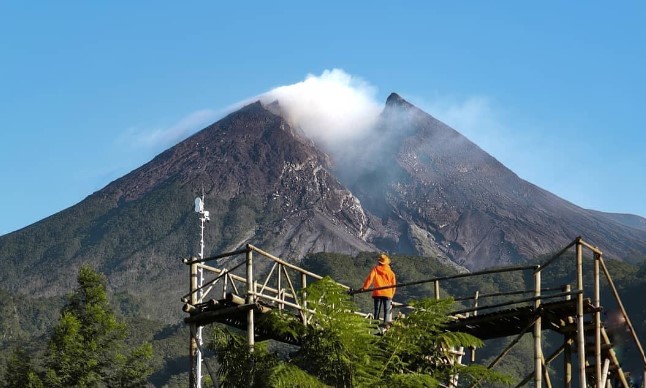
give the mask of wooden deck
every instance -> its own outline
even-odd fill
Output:
[[[512,336],[519,334],[533,323],[539,313],[542,318],[542,330],[550,329],[562,333],[571,330],[573,319],[576,315],[576,299],[542,304],[537,311],[533,306],[525,306],[500,310],[475,316],[459,317],[447,325],[446,330],[471,334],[483,340]],[[247,326],[247,313],[250,309],[254,309],[255,335],[257,341],[272,339],[293,344],[298,343],[294,338],[276,334],[264,323],[268,313],[272,311],[272,306],[264,305],[259,303],[245,304],[239,297],[228,298],[217,301],[213,300],[197,306],[190,316],[185,318],[185,322],[203,326],[217,322],[245,330]],[[597,311],[589,299],[584,299],[584,315]]]
[[[542,319],[542,330],[551,329],[561,333],[571,326],[572,319],[576,316],[576,299],[541,304],[537,312],[534,306],[527,306],[512,308],[474,316],[457,318],[447,326],[448,331],[464,332],[475,336],[483,340],[518,335],[540,315]],[[589,299],[584,299],[584,314],[592,313],[597,311]]]

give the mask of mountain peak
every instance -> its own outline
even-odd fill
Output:
[[[388,106],[412,106],[412,105],[398,94],[394,92],[387,97],[386,104]]]

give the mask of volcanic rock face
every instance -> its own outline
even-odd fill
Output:
[[[249,242],[288,260],[298,260],[306,254],[321,251],[345,253],[384,250],[399,253],[438,256],[470,269],[518,262],[558,250],[581,234],[612,257],[635,261],[646,256],[646,230],[630,225],[644,225],[644,219],[634,216],[617,217],[580,208],[525,181],[454,130],[394,94],[389,97],[374,132],[344,153],[326,153],[280,115],[279,102],[265,106],[258,102],[240,109],[157,156],[150,162],[115,181],[78,204],[22,230],[0,237],[0,283],[8,290],[28,290],[37,295],[63,294],[73,287],[76,270],[81,262],[90,262],[107,275],[111,287],[145,295],[155,295],[169,310],[185,286],[186,271],[177,258],[195,255],[199,242],[197,218],[193,211],[193,199],[204,192],[206,207],[211,213],[211,222],[206,229],[206,255],[231,251]]]
[[[373,232],[370,217],[364,212],[358,199],[331,174],[329,158],[299,131],[289,126],[286,121],[256,102],[232,114],[165,152],[150,163],[129,175],[121,182],[108,186],[104,191],[123,192],[126,200],[136,199],[150,189],[169,179],[178,180],[183,186],[197,189],[201,186],[205,190],[207,207],[211,199],[230,202],[241,198],[254,199],[255,209],[262,214],[249,214],[256,222],[238,240],[221,242],[220,247],[233,249],[247,241],[265,245],[275,253],[298,257],[313,251],[352,252],[375,249],[365,241]],[[226,217],[226,208],[220,213],[212,211],[212,218]],[[224,227],[236,227],[225,223]]]
[[[380,122],[379,134],[389,142],[390,153],[380,153],[386,160],[369,166],[353,178],[356,184],[343,180],[361,200],[367,210],[379,215],[386,224],[391,226],[391,246],[397,250],[430,255],[443,254],[458,264],[474,269],[503,264],[518,263],[541,254],[553,252],[581,235],[601,246],[611,255],[628,259],[642,257],[646,251],[646,236],[642,231],[620,225],[611,218],[581,208],[557,197],[522,179],[456,131],[393,94],[389,97]]]

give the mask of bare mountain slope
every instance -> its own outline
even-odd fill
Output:
[[[604,248],[609,255],[627,260],[637,260],[646,257],[646,234],[596,213],[578,207],[522,179],[456,131],[392,93],[388,100],[380,122],[380,141],[388,143],[388,147],[379,146],[373,153],[381,160],[374,163],[364,163],[362,169],[351,174],[340,174],[341,178],[361,200],[367,210],[379,215],[390,228],[392,234],[386,244],[396,250],[420,254],[442,253],[459,264],[474,269],[495,265],[521,262],[538,255],[552,252],[580,235]],[[358,165],[362,162],[351,159],[344,161],[345,165]]]

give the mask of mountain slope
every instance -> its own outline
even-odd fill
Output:
[[[342,153],[324,152],[297,127],[282,117],[280,101],[267,105],[255,102],[233,113],[173,147],[74,206],[19,231],[0,237],[0,281],[5,290],[41,296],[58,296],[74,288],[77,270],[81,262],[90,262],[108,277],[110,287],[116,291],[124,290],[148,302],[143,311],[173,323],[183,316],[178,308],[179,298],[187,289],[187,269],[178,259],[197,254],[199,239],[199,221],[193,210],[193,199],[204,192],[206,207],[211,213],[211,222],[205,229],[206,255],[233,250],[248,242],[289,260],[300,260],[306,253],[331,252],[354,254],[358,252],[384,250],[437,257],[471,269],[517,262],[557,250],[580,234],[611,256],[634,262],[646,256],[646,233],[565,201],[525,181],[454,130],[394,94],[389,97],[374,133]]]
[[[620,213],[612,213],[602,212],[591,210],[592,213],[596,214],[601,216],[615,221],[626,226],[627,226],[644,231],[646,231],[646,218],[641,217],[636,215]]]
[[[364,163],[363,168],[351,174],[340,174],[353,192],[360,198],[366,209],[379,215],[392,232],[388,242],[392,249],[402,252],[432,255],[443,254],[459,264],[474,269],[495,265],[522,262],[534,256],[555,251],[580,235],[604,248],[610,256],[636,261],[645,257],[646,247],[646,234],[568,202],[522,179],[456,131],[407,102],[393,93],[388,100],[380,121],[378,141],[387,143],[389,147],[379,146],[369,153],[378,155],[381,160],[374,163]],[[344,166],[361,164],[361,160],[344,160]]]
[[[0,238],[0,260],[5,270],[0,275],[0,279],[5,289],[44,295],[57,295],[73,288],[78,264],[89,261],[107,275],[111,288],[157,299],[150,307],[157,311],[160,303],[171,321],[181,316],[176,303],[186,285],[186,269],[178,258],[196,255],[199,241],[198,219],[193,210],[193,199],[204,190],[206,207],[211,213],[211,222],[206,229],[207,254],[234,249],[249,241],[281,256],[295,259],[310,251],[356,252],[377,249],[364,240],[373,233],[371,217],[365,214],[356,198],[329,173],[327,156],[275,114],[255,103],[232,114],[159,155],[150,162],[108,185],[76,205],[29,227]]]

